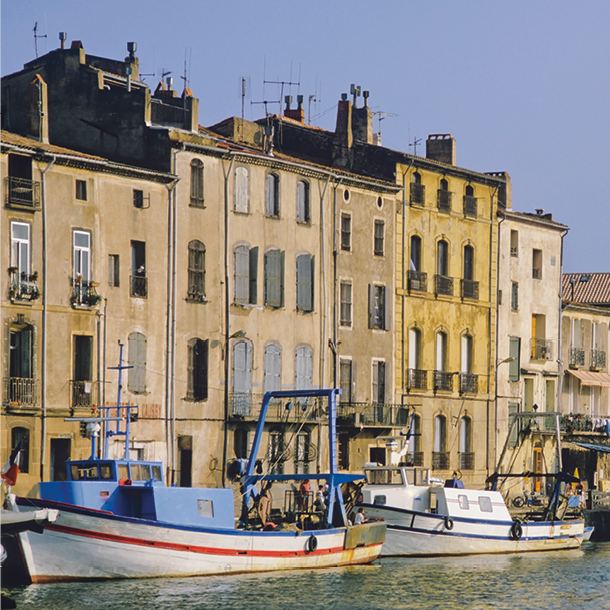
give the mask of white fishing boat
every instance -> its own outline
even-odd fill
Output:
[[[241,520],[235,523],[233,489],[165,487],[162,463],[128,459],[130,407],[120,407],[115,418],[93,418],[87,422],[93,429],[103,421],[122,419],[127,423],[125,434],[125,457],[121,459],[98,458],[95,433],[92,438],[92,453],[89,459],[68,461],[68,481],[39,483],[39,498],[8,496],[8,504],[13,511],[59,510],[57,520],[47,525],[44,534],[29,532],[20,534],[23,556],[34,583],[72,580],[219,574],[337,566],[370,563],[379,556],[385,536],[385,523],[372,523],[366,526],[349,526],[340,485],[363,477],[337,473],[335,402],[340,390],[268,392],[264,398],[250,457],[241,479],[243,500]],[[271,399],[289,399],[295,397],[328,400],[330,463],[328,473],[312,475],[273,475],[256,473],[256,457],[261,441],[266,413]],[[325,481],[328,486],[327,503],[323,510],[313,508],[313,499],[298,497],[288,490],[293,510],[270,514],[262,508],[268,504],[270,481],[304,480],[310,478]]]

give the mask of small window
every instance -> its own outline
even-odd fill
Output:
[[[519,235],[517,230],[511,230],[510,235],[510,253],[511,257],[518,257],[518,239]]]
[[[118,287],[120,286],[120,262],[119,255],[110,254],[108,257],[108,282],[109,286]]]
[[[18,456],[18,467],[20,472],[25,473],[29,473],[29,458],[30,454],[29,450],[30,432],[28,428],[22,427],[14,427],[11,431],[11,440],[12,450],[16,449],[20,442],[21,444],[21,449]]]
[[[542,279],[542,251],[537,249],[533,249],[533,258],[532,277],[535,279]]]
[[[191,185],[190,205],[196,207],[204,207],[204,166],[201,160],[195,158],[191,163]]]
[[[378,197],[377,200],[377,207],[380,209],[382,209],[383,205],[383,199],[382,197]]]
[[[386,495],[375,495],[374,498],[374,504],[377,505],[386,505],[387,501]]]
[[[511,308],[513,311],[517,311],[519,307],[518,294],[518,283],[516,282],[512,282],[511,285]]]
[[[384,240],[385,224],[383,220],[375,220],[374,229],[374,256],[384,256]]]
[[[279,177],[274,174],[268,174],[266,178],[266,207],[265,211],[267,216],[274,217],[279,217],[280,213],[279,192]]]
[[[188,249],[188,299],[191,301],[196,301],[200,302],[205,301],[205,245],[197,240],[189,242]]]
[[[86,201],[87,199],[87,184],[85,180],[76,180],[76,199]]]
[[[152,475],[153,479],[159,482],[163,482],[161,467],[157,465],[152,465]]]
[[[467,496],[465,495],[460,494],[459,496],[458,494],[458,500],[459,508],[463,510],[469,510],[469,504]]]
[[[479,506],[481,511],[484,512],[489,512],[489,513],[493,512],[492,503],[490,498],[486,496],[482,496],[478,498],[479,500]]]
[[[134,189],[133,192],[133,204],[135,208],[139,209],[143,209],[144,207],[144,193],[143,191],[138,189]]]
[[[276,308],[284,307],[284,253],[278,249],[272,249],[265,253],[264,258],[264,302],[267,307]]]
[[[235,171],[235,200],[234,209],[236,213],[242,213],[246,214],[249,213],[249,173],[246,167],[238,166]]]
[[[346,327],[351,327],[352,323],[352,286],[351,282],[345,281],[340,282],[340,325]]]
[[[351,201],[350,200],[350,191],[347,189],[346,188],[343,192],[344,201],[347,202]]]
[[[297,311],[306,312],[312,312],[314,308],[314,257],[309,254],[302,254],[297,257],[296,275],[297,277]]]
[[[297,221],[303,223],[309,224],[311,222],[310,203],[310,198],[309,183],[305,181],[299,181],[297,187]]]
[[[198,512],[199,516],[206,518],[214,518],[213,503],[211,500],[206,500],[198,499],[197,502]]]
[[[100,467],[100,475],[101,479],[105,480],[109,480],[113,479],[113,473],[111,464],[101,464]]]
[[[341,214],[341,250],[346,251],[351,251],[351,215],[347,214]]]

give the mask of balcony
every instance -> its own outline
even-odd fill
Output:
[[[459,466],[460,470],[474,470],[475,466],[475,456],[474,452],[459,452]]]
[[[478,375],[465,373],[460,373],[459,379],[460,389],[460,394],[474,394],[478,393],[479,389],[478,379]]]
[[[407,390],[427,390],[427,370],[409,369],[407,371]]]
[[[590,358],[590,369],[595,370],[600,370],[606,368],[606,352],[602,350],[596,349],[591,349]]]
[[[102,297],[96,293],[96,288],[99,284],[93,281],[78,279],[73,280],[72,294],[70,299],[73,308],[89,308],[94,307],[99,304],[102,299]]]
[[[38,389],[38,381],[32,378],[25,378],[9,377],[4,379],[3,404],[10,406],[33,405],[37,403]]]
[[[425,206],[425,185],[412,183],[410,185],[410,201],[411,205],[420,206]]]
[[[17,300],[22,301],[33,301],[39,298],[40,291],[37,284],[38,274],[31,274],[20,272],[14,266],[9,269],[9,298],[13,301]]]
[[[582,348],[571,347],[570,350],[570,355],[569,366],[573,368],[585,365],[585,350]]]
[[[408,289],[411,293],[413,291],[420,292],[427,292],[427,273],[416,271],[410,270],[407,272],[408,284]]]
[[[407,463],[411,463],[414,466],[419,467],[423,467],[424,463],[424,453],[419,451],[415,452],[408,452],[405,457]]]
[[[462,299],[479,300],[479,282],[472,280],[462,279],[460,280],[461,296]]]
[[[531,338],[531,360],[552,360],[553,356],[552,351],[552,347],[553,341],[539,338]]]
[[[598,417],[593,418],[586,414],[571,414],[560,416],[560,431],[569,434],[581,432],[589,432],[601,435],[606,436],[606,430],[605,419]]]
[[[450,467],[450,456],[449,452],[433,452],[432,457],[432,470],[448,470]]]
[[[451,212],[452,196],[452,192],[442,189],[437,189],[437,207],[440,212],[449,213]]]
[[[267,421],[298,422],[307,421],[314,422],[328,420],[326,400],[312,398],[288,399],[272,399],[268,405],[267,416]],[[237,420],[258,420],[264,394],[258,393],[235,392],[229,394],[229,403],[228,407],[230,417]]]
[[[6,205],[10,207],[17,207],[35,210],[40,208],[40,183],[32,180],[10,176],[5,178],[6,190],[5,188],[6,197]]]
[[[147,277],[139,275],[130,275],[130,296],[137,298],[147,298],[148,294],[148,290]]]
[[[463,212],[465,217],[472,218],[477,218],[478,212],[477,198],[470,196],[463,196]]]
[[[454,282],[453,278],[447,276],[441,275],[435,275],[435,294],[442,295],[453,296],[454,292],[454,288],[453,284]]]
[[[405,427],[408,423],[408,409],[403,405],[398,404],[376,403],[361,403],[354,402],[347,404],[340,404],[338,411],[338,419],[355,426]]]
[[[433,374],[434,378],[434,391],[453,392],[453,377],[454,373],[450,372],[440,371],[436,370]]]
[[[70,406],[72,410],[80,408],[89,408],[93,406],[94,402],[94,390],[98,382],[74,380],[70,380],[70,393],[71,401]]]

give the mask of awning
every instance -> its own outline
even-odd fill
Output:
[[[569,369],[568,372],[579,379],[583,385],[590,386],[606,387],[610,389],[610,374],[603,372],[597,372],[574,370]]]
[[[589,449],[595,451],[610,453],[610,445],[604,445],[585,443],[576,442],[572,444],[574,444],[584,448]]]

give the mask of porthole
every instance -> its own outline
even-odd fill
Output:
[[[344,189],[343,194],[343,195],[345,202],[349,202],[350,200],[350,192],[348,189]]]
[[[377,207],[380,209],[382,209],[383,205],[383,199],[382,197],[378,197],[377,200]]]

